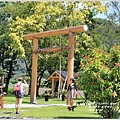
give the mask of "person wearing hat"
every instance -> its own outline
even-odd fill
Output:
[[[70,98],[70,107],[74,106],[73,105],[74,99],[76,98],[76,94],[77,88],[74,78],[72,78],[70,79],[71,83],[71,85],[70,83],[67,90],[68,94],[68,98]]]
[[[19,76],[18,81],[15,85],[15,87],[18,86],[20,87],[20,92],[17,92],[16,96],[15,94],[16,98],[15,108],[16,110],[16,114],[19,114],[20,113],[21,105],[23,100],[24,94],[24,88],[27,87],[28,87],[28,85],[26,81],[21,77],[20,78]],[[15,91],[15,90],[14,89],[14,91]]]

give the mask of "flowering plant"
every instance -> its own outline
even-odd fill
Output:
[[[87,94],[87,98],[91,101],[93,101],[97,103],[106,103],[104,102],[111,103],[116,103],[120,100],[119,96],[120,96],[120,59],[120,46],[115,46],[110,49],[110,52],[106,52],[104,49],[100,50],[96,49],[92,49],[89,55],[83,57],[82,62],[81,60],[79,75],[78,79],[79,79],[80,88],[84,90]],[[110,116],[108,117],[112,118],[115,116]],[[107,111],[106,114],[108,114]],[[113,115],[112,113],[111,115]],[[105,116],[104,114],[103,116]]]

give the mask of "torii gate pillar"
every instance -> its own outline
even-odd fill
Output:
[[[68,55],[68,74],[67,83],[67,87],[68,89],[68,85],[71,83],[70,78],[73,78],[74,72],[74,33],[70,32],[69,31],[68,38],[68,48],[69,46]],[[70,100],[67,96],[66,104],[70,104]]]
[[[36,101],[36,93],[37,79],[37,64],[38,58],[38,54],[37,54],[34,52],[37,48],[38,50],[38,38],[36,38],[34,37],[32,41],[32,74],[31,78],[32,76],[31,85],[31,90],[30,95],[31,93],[30,103],[35,103]]]

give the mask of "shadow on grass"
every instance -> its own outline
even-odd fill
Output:
[[[12,114],[14,112],[10,111],[7,111],[3,112],[3,114]]]
[[[25,103],[30,104],[30,102],[28,101],[24,101],[21,103]]]
[[[63,101],[60,99],[54,99],[51,101]]]
[[[54,119],[104,119],[100,116],[93,117],[91,116],[92,117],[86,116],[57,116],[59,117],[54,117]],[[99,115],[96,113],[91,113],[94,115]]]
[[[106,118],[98,117],[73,117],[69,116],[71,117],[65,116],[61,116],[57,117],[54,117],[54,119],[104,119]],[[118,119],[120,117],[120,113],[118,113]]]
[[[104,119],[102,118],[90,117],[72,117],[64,116],[60,116],[58,117],[54,117],[54,119]]]

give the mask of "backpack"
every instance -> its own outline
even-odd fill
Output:
[[[21,97],[21,87],[20,87],[22,83],[21,82],[19,86],[18,83],[17,84],[14,88],[14,95],[17,97]]]

